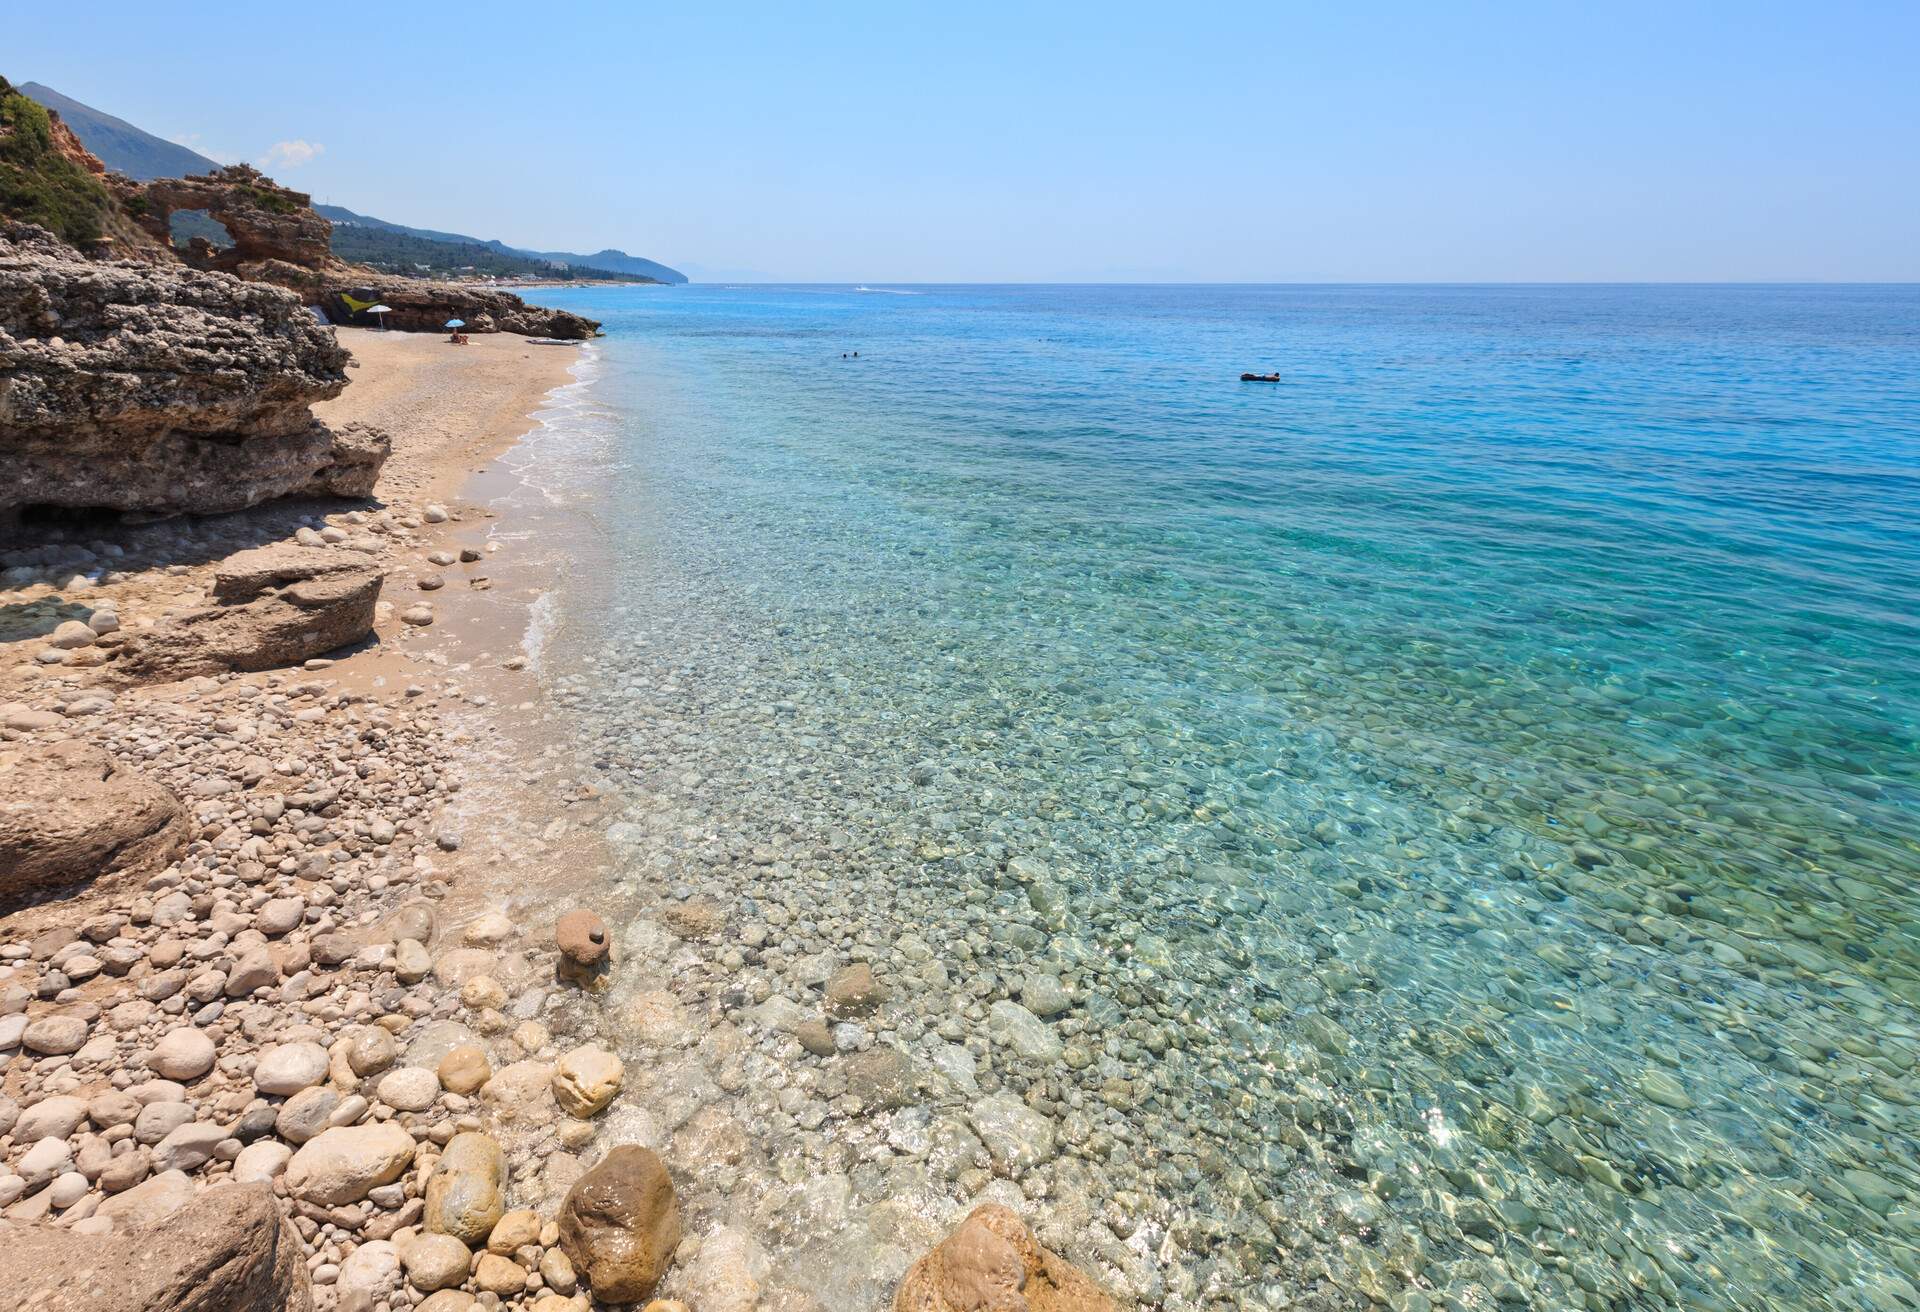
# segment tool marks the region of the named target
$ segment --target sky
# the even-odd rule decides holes
[[[864,3],[356,3],[310,6],[98,0],[83,7],[13,4],[0,27],[0,76],[36,82],[223,160],[246,159],[316,198],[386,219],[544,249],[623,248],[711,281],[1920,281],[1920,3],[1323,3]]]

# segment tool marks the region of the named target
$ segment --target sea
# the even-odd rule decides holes
[[[1126,1306],[1172,1309],[1920,1309],[1920,288],[1863,286],[872,286],[552,288],[532,295],[606,326],[515,462],[550,518],[533,540],[564,568],[528,642],[572,742],[617,807],[607,879],[631,900],[627,956],[662,965],[648,996],[682,1028],[638,1025],[627,1055],[695,1232],[752,1276],[761,1308],[880,1312],[907,1264],[974,1204],[1005,1203]],[[868,964],[886,997],[876,1010],[822,1010],[822,985],[849,964]],[[725,918],[717,935],[685,933],[688,904]]]

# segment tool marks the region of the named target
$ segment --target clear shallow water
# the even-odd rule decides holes
[[[740,1108],[780,1159],[849,1178],[852,1204],[967,1196],[1011,1178],[1049,1239],[1150,1306],[1920,1308],[1914,1063],[1920,1052],[1920,290],[1821,288],[841,289],[544,292],[609,327],[566,466],[602,559],[575,588],[547,670],[623,799],[635,885],[712,897],[747,936],[709,950],[745,1003],[807,995],[822,959],[872,959],[896,999],[858,1041],[896,1049],[929,1078],[897,1107],[777,1038],[757,1050],[780,1094]],[[773,1255],[769,1287],[829,1308],[885,1305],[845,1270],[844,1209],[779,1208],[765,1181],[727,1191]],[[1002,1093],[1035,1108],[1055,1139],[1041,1162],[1009,1161],[969,1109]],[[1034,973],[1061,977],[1073,1004],[1043,1025],[1065,1048],[1019,1042],[992,1006],[1042,997]],[[1232,381],[1274,367],[1280,387]]]

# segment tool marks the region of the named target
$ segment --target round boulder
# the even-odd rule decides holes
[[[683,1234],[671,1179],[656,1153],[632,1144],[616,1147],[575,1182],[559,1210],[559,1244],[597,1299],[607,1302],[638,1302],[648,1297],[659,1283]]]
[[[326,1049],[314,1042],[295,1042],[277,1045],[261,1053],[252,1075],[256,1087],[261,1094],[288,1097],[320,1084],[326,1079],[329,1065],[329,1057]]]
[[[363,1200],[372,1189],[398,1179],[412,1160],[415,1146],[412,1136],[402,1127],[389,1121],[329,1129],[306,1143],[293,1157],[285,1172],[288,1191],[297,1199],[328,1207]]]
[[[215,1044],[205,1032],[191,1026],[182,1026],[169,1031],[156,1045],[149,1059],[149,1068],[162,1078],[183,1082],[195,1081],[212,1069],[216,1055]]]
[[[440,1092],[440,1083],[436,1073],[421,1067],[403,1066],[390,1071],[380,1078],[376,1091],[378,1099],[399,1111],[421,1112],[431,1108]]]
[[[466,1280],[471,1262],[471,1255],[466,1245],[453,1235],[429,1232],[415,1236],[401,1252],[408,1282],[423,1293],[456,1288]]]

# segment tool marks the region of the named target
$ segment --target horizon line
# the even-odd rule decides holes
[[[826,287],[856,287],[874,285],[917,287],[1000,287],[1025,286],[1148,287],[1860,287],[1889,288],[1920,287],[1920,279],[1845,279],[1773,278],[1749,279],[1634,279],[1448,280],[1204,280],[1124,280],[1044,279],[967,280],[691,278],[684,284],[652,284],[664,286],[703,285]]]

